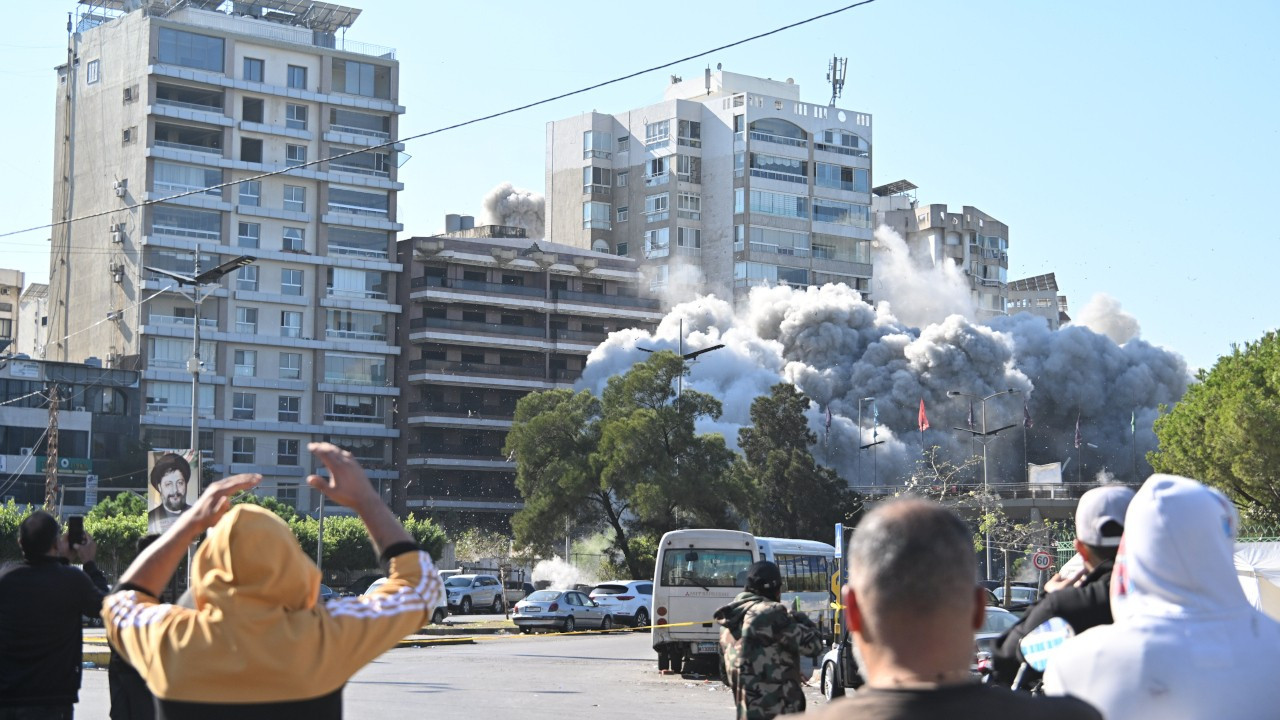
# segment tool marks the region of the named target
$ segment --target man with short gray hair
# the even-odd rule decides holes
[[[979,684],[970,669],[975,654],[974,635],[985,616],[985,592],[977,585],[977,565],[969,530],[957,515],[935,503],[913,499],[888,502],[868,514],[859,525],[849,546],[849,582],[842,591],[846,625],[851,632],[866,684],[855,696],[832,703],[818,718],[857,718],[869,720],[907,720],[961,717],[1035,717],[1039,720],[1101,720],[1099,713],[1075,698],[1037,698]]]

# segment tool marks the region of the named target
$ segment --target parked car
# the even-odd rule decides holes
[[[503,612],[505,607],[502,586],[497,577],[491,575],[475,574],[459,574],[445,579],[444,584],[450,609],[457,608],[461,614],[470,614],[474,608],[486,608],[499,613]]]
[[[335,598],[339,595],[334,589],[322,583],[319,588],[319,592],[318,601],[322,603],[327,602]]]
[[[375,574],[368,574],[360,577],[343,588],[340,594],[344,596],[357,596],[365,593],[372,583],[383,576]]]
[[[511,618],[523,633],[529,633],[536,629],[558,629],[564,632],[573,632],[580,627],[598,628],[606,630],[613,628],[614,622],[610,612],[578,590],[538,590],[516,604]]]
[[[590,592],[589,597],[607,610],[617,624],[628,624],[633,627],[644,627],[650,625],[653,589],[653,580],[618,580],[598,584]]]
[[[1039,592],[1037,588],[1018,585],[1010,586],[1008,610],[1015,611],[1025,610],[1038,600]],[[1004,608],[1005,590],[1003,586],[993,590],[999,605]]]
[[[449,615],[449,608],[446,601],[443,599],[433,610],[430,620],[430,624],[442,624]],[[377,579],[370,584],[365,594],[372,592],[383,585],[387,582],[387,578],[383,577]]]
[[[992,656],[995,648],[996,642],[1003,633],[1019,621],[1019,616],[1000,607],[987,606],[985,610],[984,622],[975,635],[975,659],[971,669],[975,674],[980,674]]]
[[[527,581],[515,580],[506,580],[504,590],[504,597],[507,605],[512,606],[535,591],[533,584]]]

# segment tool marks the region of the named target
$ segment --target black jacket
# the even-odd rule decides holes
[[[1049,618],[1059,617],[1068,622],[1077,635],[1096,625],[1110,624],[1112,620],[1109,591],[1113,563],[1107,560],[1089,573],[1081,585],[1049,593],[1027,610],[1022,619],[999,638],[993,657],[995,680],[1006,685],[1012,683],[1023,660],[1019,647],[1021,639]],[[1028,667],[1022,685],[1029,685],[1040,677],[1040,673]]]
[[[107,583],[94,563],[86,563],[82,571],[55,557],[42,557],[32,561],[14,563],[0,570],[0,705],[61,705],[77,703],[82,671],[82,616],[97,617]]]

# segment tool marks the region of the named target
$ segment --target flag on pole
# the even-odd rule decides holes
[[[832,421],[832,415],[831,410],[829,404],[826,408],[825,417],[825,428],[829,431]]]
[[[968,429],[973,430],[975,421],[974,416],[974,412],[972,400],[969,405],[969,410],[967,419]]]
[[[930,427],[926,412],[925,405],[922,397],[919,405],[918,422],[919,430],[921,433]]]
[[[1077,421],[1075,427],[1074,446],[1076,449],[1080,448],[1082,441],[1081,442],[1080,425],[1080,415],[1078,412]]]
[[[1031,416],[1026,402],[1024,400],[1024,419],[1023,424],[1025,428],[1033,428],[1033,421]]]
[[[878,438],[878,409],[874,401],[871,404],[873,420],[873,441]]]
[[[1131,435],[1136,435],[1136,410],[1131,412]]]

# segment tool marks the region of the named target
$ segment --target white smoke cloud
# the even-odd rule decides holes
[[[948,259],[943,258],[936,265],[927,260],[920,261],[912,256],[904,239],[890,227],[882,225],[875,232],[872,247],[872,260],[875,269],[871,287],[871,297],[878,302],[887,302],[896,318],[908,325],[919,327],[933,320],[955,314],[971,319],[975,318],[975,309],[969,281],[961,268]]]
[[[514,187],[510,182],[504,182],[497,186],[487,194],[482,203],[482,223],[523,227],[531,239],[541,239],[545,237],[545,198],[541,194],[528,190]]]
[[[551,559],[538,561],[531,572],[532,581],[537,587],[545,582],[547,588],[557,590],[569,590],[580,584],[593,585],[597,582],[594,577],[556,556]]]
[[[684,387],[709,393],[722,401],[724,412],[719,421],[704,421],[698,430],[719,432],[735,448],[738,428],[750,425],[750,402],[781,380],[793,383],[812,400],[808,423],[819,439],[815,455],[853,485],[900,484],[913,470],[925,447],[939,445],[945,458],[960,463],[980,448],[955,427],[966,427],[969,400],[947,396],[951,389],[981,397],[1009,389],[1019,392],[987,401],[987,428],[1014,427],[996,436],[988,448],[990,482],[1025,482],[1023,459],[1023,401],[1034,425],[1026,431],[1026,461],[1039,464],[1074,458],[1088,478],[1105,468],[1122,479],[1144,478],[1149,471],[1144,454],[1156,445],[1151,427],[1159,405],[1175,403],[1185,391],[1189,376],[1182,357],[1134,338],[1123,345],[1082,325],[1051,332],[1041,318],[1025,313],[979,325],[958,312],[917,328],[903,322],[894,298],[872,306],[844,284],[796,290],[783,286],[754,288],[739,313],[719,297],[707,296],[675,306],[651,334],[633,329],[617,332],[592,352],[578,387],[600,392],[610,376],[622,372],[649,356],[635,347],[677,350],[682,319],[686,351],[724,342],[725,348],[703,355],[691,364]],[[859,398],[876,397],[879,425],[873,431],[871,403],[862,403],[863,429],[858,431]],[[916,418],[923,398],[931,427],[921,437]],[[1074,430],[1079,416],[1083,442],[1098,446],[1082,451],[1074,448]],[[890,282],[896,293],[920,285],[906,278]],[[940,313],[954,309],[954,297],[936,304]],[[974,403],[975,429],[981,430],[981,403]],[[857,448],[873,439],[884,443],[859,453]],[[828,429],[825,409],[833,415]],[[968,480],[981,480],[977,470]]]
[[[1099,293],[1094,295],[1080,311],[1072,324],[1083,326],[1106,336],[1116,343],[1121,345],[1140,335],[1139,323],[1135,317],[1122,309],[1118,300],[1105,293]]]

